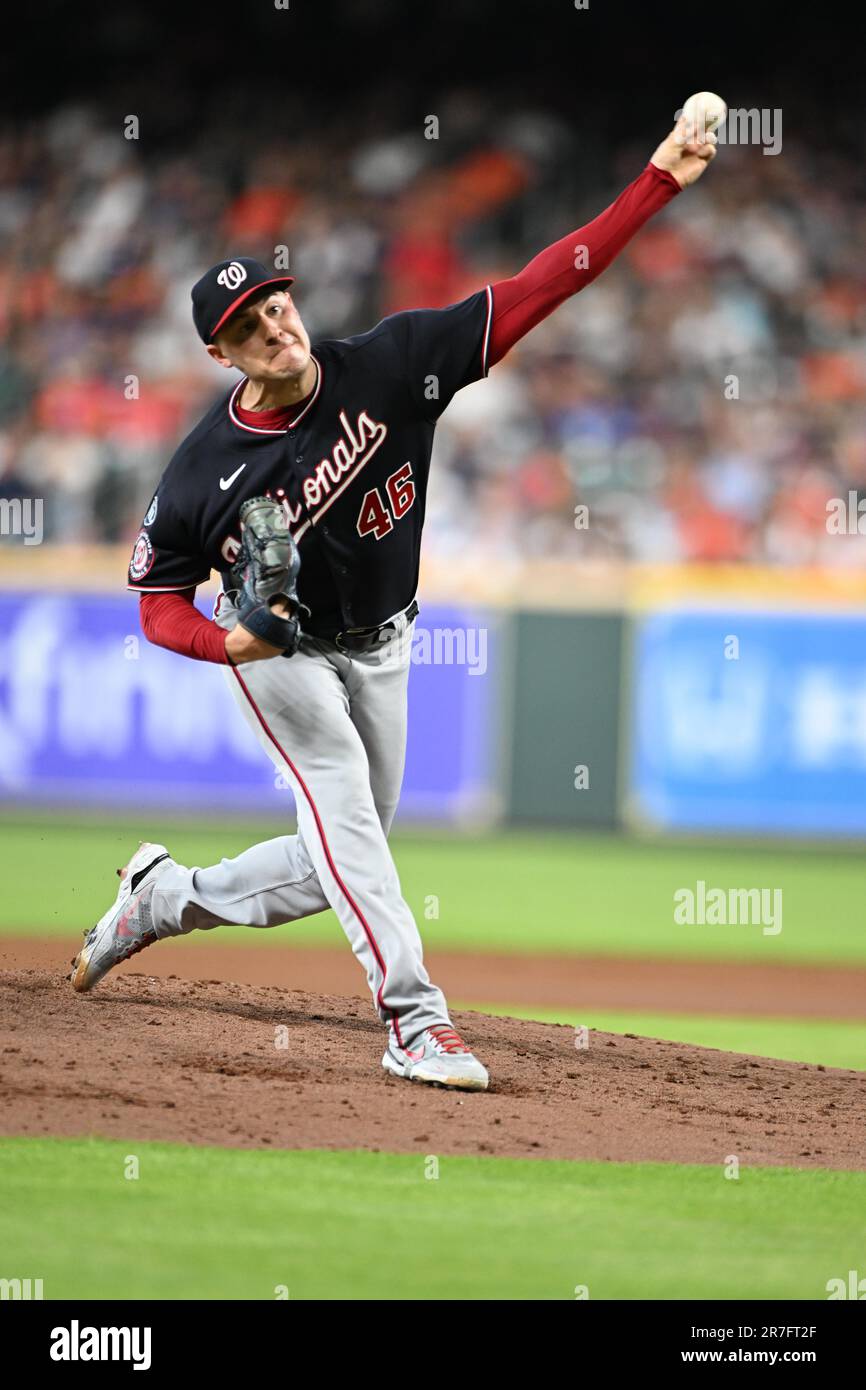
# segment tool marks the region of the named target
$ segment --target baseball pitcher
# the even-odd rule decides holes
[[[160,939],[230,923],[271,928],[332,907],[364,971],[388,1041],[381,1065],[397,1077],[471,1090],[486,1089],[489,1074],[451,1024],[445,998],[425,971],[418,928],[404,897],[388,843],[404,767],[408,673],[429,465],[436,423],[457,390],[481,378],[537,323],[598,276],[646,221],[701,175],[715,154],[716,135],[696,132],[683,117],[640,174],[601,215],[543,251],[519,273],[444,309],[398,312],[359,336],[311,343],[289,289],[294,282],[241,255],[212,267],[192,288],[193,322],[211,358],[242,376],[184,440],[167,467],[146,513],[129,562],[129,586],[141,594],[141,625],[149,640],[187,657],[222,665],[241,714],[295,793],[298,833],[279,836],[209,868],[184,867],[161,844],[143,843],[123,870],[117,899],[86,937],[70,976],[75,990],[88,992],[117,964]],[[223,583],[210,621],[193,606],[195,590],[217,570]]]

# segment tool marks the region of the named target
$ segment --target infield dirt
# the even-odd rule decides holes
[[[387,1077],[380,1065],[386,1035],[368,1000],[268,987],[131,974],[109,978],[92,995],[76,996],[60,970],[6,970],[0,977],[0,1133],[23,1135],[93,1135],[247,1147],[358,1149],[424,1153],[723,1164],[733,1154],[743,1163],[866,1170],[861,1124],[866,1100],[866,1073],[824,1068],[591,1030],[584,1049],[570,1027],[456,1011],[453,1021],[491,1071],[490,1090],[477,1094],[444,1091]]]
[[[431,975],[448,997],[491,1005],[573,1009],[591,1006],[612,1009],[720,1014],[760,1017],[809,1018],[857,1021],[866,1019],[866,969],[851,966],[562,955],[527,955],[445,950],[425,945],[425,960]],[[337,948],[267,942],[247,945],[202,939],[219,934],[199,933],[195,937],[166,940],[147,953],[147,970],[156,976],[282,986],[307,992],[369,997],[365,974],[346,945]],[[0,970],[57,968],[77,950],[80,937],[69,938],[30,936],[0,938]],[[138,959],[117,968],[121,977],[130,969],[141,972]]]

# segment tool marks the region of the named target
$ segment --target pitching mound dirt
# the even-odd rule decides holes
[[[390,1078],[380,1066],[385,1034],[368,1001],[270,988],[129,974],[109,980],[90,996],[77,996],[58,973],[34,969],[0,974],[0,1133],[9,1134],[95,1135],[249,1147],[348,1148],[446,1154],[483,1154],[581,1159],[682,1161],[721,1164],[730,1153],[749,1163],[866,1169],[862,1136],[866,1075],[591,1031],[587,1049],[577,1049],[572,1028],[457,1012],[453,1020],[491,1071],[490,1091],[478,1094],[449,1092]]]
[[[432,977],[448,997],[490,1006],[500,1004],[503,1014],[516,1007],[568,1009],[598,1008],[766,1017],[861,1020],[866,1017],[866,969],[808,965],[550,955],[530,956],[443,950],[425,943],[425,960]],[[365,975],[345,943],[337,947],[315,947],[271,941],[245,944],[206,940],[219,933],[194,933],[190,937],[165,940],[147,954],[147,969],[155,975],[276,986],[309,992],[369,997]],[[55,969],[70,953],[68,942],[34,936],[0,939],[0,970]],[[119,967],[118,976],[141,971],[141,960]]]

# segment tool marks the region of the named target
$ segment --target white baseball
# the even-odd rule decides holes
[[[727,105],[721,97],[712,92],[703,91],[692,95],[688,98],[682,109],[682,115],[698,134],[714,132],[725,120],[727,115]]]

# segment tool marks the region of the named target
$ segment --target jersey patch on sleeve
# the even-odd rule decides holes
[[[154,548],[150,538],[145,530],[141,530],[136,540],[129,568],[129,579],[136,582],[144,578],[151,570],[154,560]],[[151,504],[152,509],[156,504]]]

